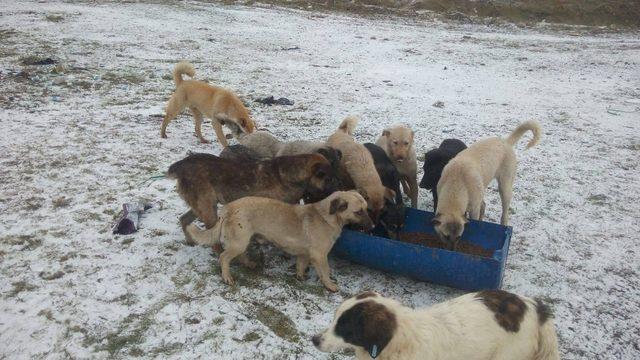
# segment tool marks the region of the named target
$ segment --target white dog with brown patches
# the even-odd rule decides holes
[[[365,292],[347,300],[340,305],[329,328],[311,339],[314,344],[322,352],[337,352],[348,348],[355,349],[356,359],[410,360],[559,360],[556,332],[549,308],[539,301],[519,296],[500,290],[493,290],[467,294],[425,309],[413,309],[402,305],[397,301],[383,297],[374,292]]]

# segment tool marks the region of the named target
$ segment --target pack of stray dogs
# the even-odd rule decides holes
[[[209,142],[202,135],[203,116],[209,119],[224,150],[218,155],[193,153],[169,166],[167,176],[177,181],[177,191],[191,209],[179,218],[187,243],[211,246],[218,253],[223,281],[232,286],[231,262],[236,258],[242,266],[253,268],[257,263],[246,254],[250,243],[270,243],[296,258],[296,277],[302,281],[310,264],[314,267],[320,281],[328,291],[336,292],[339,286],[331,279],[328,255],[345,226],[367,231],[379,230],[394,238],[403,227],[405,209],[401,192],[407,195],[413,208],[418,206],[418,187],[430,190],[433,196],[435,215],[433,222],[438,238],[451,249],[455,248],[469,219],[482,220],[485,208],[484,194],[491,180],[497,179],[502,208],[501,225],[508,225],[512,188],[516,170],[515,145],[526,132],[533,134],[526,148],[534,147],[540,140],[541,126],[535,121],[524,122],[505,138],[497,137],[482,139],[468,146],[458,139],[448,139],[425,155],[423,179],[417,182],[417,158],[413,142],[414,132],[404,124],[386,128],[375,143],[362,144],[353,139],[358,117],[346,117],[325,141],[281,141],[266,130],[258,130],[248,110],[233,91],[195,80],[195,70],[191,64],[182,61],[176,65],[172,74],[177,88],[169,100],[160,135],[166,137],[168,123],[187,107],[193,115],[196,135],[201,142]],[[311,343],[322,352],[337,352],[352,348],[357,359],[559,359],[556,331],[549,308],[540,301],[498,290],[488,290],[464,295],[428,308],[412,309],[374,292],[365,291],[340,304],[328,329],[312,337]],[[239,144],[229,146],[222,127],[227,127]],[[197,218],[204,222],[205,230],[193,223]]]

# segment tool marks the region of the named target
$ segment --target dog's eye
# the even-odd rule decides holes
[[[398,141],[393,141],[394,146],[395,145],[398,145]]]
[[[409,144],[406,140],[404,143],[404,145],[408,145]]]
[[[363,216],[364,214],[364,210],[360,209],[362,210],[360,210],[354,213],[358,216]]]
[[[325,172],[321,171],[320,171],[316,173],[316,176],[319,178],[324,178],[326,176]]]

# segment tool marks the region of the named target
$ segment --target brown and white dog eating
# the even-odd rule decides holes
[[[255,129],[255,125],[242,101],[231,90],[209,85],[205,82],[193,80],[183,80],[182,75],[186,74],[193,78],[196,73],[191,63],[181,62],[175,65],[173,73],[176,88],[167,105],[166,112],[161,128],[161,137],[166,138],[166,126],[187,107],[191,110],[195,123],[195,133],[201,143],[208,143],[201,133],[201,127],[203,120],[203,115],[212,120],[212,124],[220,144],[225,148],[228,144],[222,129],[222,121],[232,122],[236,124],[246,133],[252,133]]]
[[[192,224],[187,227],[187,232],[198,244],[205,245],[223,244],[224,250],[220,256],[221,271],[223,280],[230,285],[234,282],[230,270],[230,262],[237,256],[244,265],[251,267],[255,266],[244,254],[252,239],[261,242],[269,241],[290,254],[296,256],[296,273],[300,281],[304,279],[305,272],[310,262],[314,267],[322,283],[328,290],[335,292],[338,288],[330,278],[330,270],[327,256],[341,232],[344,225],[357,224],[368,230],[373,228],[373,223],[367,214],[367,204],[360,194],[355,191],[335,192],[322,201],[307,205],[292,205],[268,198],[252,197],[245,197],[227,204],[222,210],[220,219],[212,229],[202,231]]]
[[[340,305],[329,328],[313,337],[312,342],[322,352],[334,352],[354,348],[357,359],[410,360],[559,360],[556,332],[549,308],[539,301],[498,290],[488,290],[464,295],[428,308],[414,309],[405,306],[394,300],[383,297],[374,292],[365,292],[347,300]]]

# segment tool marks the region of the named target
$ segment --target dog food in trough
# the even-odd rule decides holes
[[[435,213],[407,208],[405,215],[405,224],[398,241],[374,234],[367,234],[345,229],[333,248],[333,254],[356,263],[386,272],[402,275],[418,280],[431,282],[467,290],[500,289],[508,254],[512,229],[498,224],[471,220],[465,227],[462,237],[464,241],[458,245],[457,251],[444,250],[444,245],[437,239],[432,222]]]
[[[447,246],[437,237],[437,235],[419,232],[403,232],[405,233],[400,233],[399,240],[403,242],[420,245],[428,247],[448,250]],[[486,249],[465,240],[460,240],[455,251],[467,254],[485,257],[492,257],[493,251]]]

